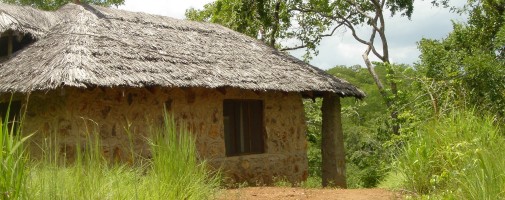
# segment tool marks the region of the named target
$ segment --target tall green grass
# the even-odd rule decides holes
[[[27,171],[25,167],[27,159],[23,143],[31,136],[22,137],[20,133],[20,128],[17,128],[15,122],[8,122],[10,109],[8,109],[5,117],[3,120],[0,118],[0,186],[0,199],[18,199],[24,197],[26,178]]]
[[[55,148],[59,144],[57,132],[46,140],[46,144],[41,144],[43,153],[42,159],[32,162],[28,162],[22,144],[28,138],[22,138],[19,131],[14,134],[12,132],[19,129],[7,129],[7,125],[0,123],[0,143],[2,147],[0,158],[2,163],[0,184],[1,194],[0,199],[190,199],[209,199],[216,193],[220,183],[220,178],[217,173],[209,173],[207,163],[198,159],[195,141],[190,132],[184,128],[178,128],[172,118],[165,115],[163,126],[149,128],[151,136],[148,140],[153,158],[143,158],[139,162],[132,164],[111,163],[103,156],[98,132],[93,130],[85,130],[86,140],[81,144],[77,144],[75,159],[71,162],[62,157],[59,148]]]
[[[469,111],[456,111],[444,117],[429,122],[422,127],[411,137],[402,154],[398,157],[396,167],[398,174],[402,181],[401,187],[409,191],[416,196],[426,196],[445,199],[505,199],[505,140],[498,127],[494,124],[495,120],[490,117],[480,117]]]
[[[121,164],[109,163],[105,157],[101,154],[101,144],[98,133],[95,131],[85,130],[86,137],[84,144],[76,144],[75,157],[73,161],[68,160],[60,154],[58,146],[59,142],[57,132],[45,141],[47,144],[43,145],[43,155],[41,160],[35,163],[31,163],[30,170],[30,175],[27,182],[27,195],[28,199],[136,199],[131,195],[138,192],[138,181],[144,179],[143,172],[140,167]]]
[[[207,199],[215,192],[220,183],[220,177],[216,174],[209,174],[205,161],[199,161],[195,141],[190,132],[185,127],[177,128],[173,119],[165,114],[164,121],[165,126],[161,129],[156,129],[151,131],[154,137],[150,141],[152,156],[152,161],[148,175],[145,183],[146,187],[142,189],[146,196],[153,197],[156,199]]]

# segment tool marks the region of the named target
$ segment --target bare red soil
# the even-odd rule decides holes
[[[218,200],[232,200],[236,199],[245,200],[254,200],[258,199],[265,200],[328,200],[334,199],[355,200],[388,200],[401,199],[399,194],[394,192],[383,189],[308,189],[302,188],[280,187],[248,187],[244,188],[232,189],[223,190],[217,197]]]

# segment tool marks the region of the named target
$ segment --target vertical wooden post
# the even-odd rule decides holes
[[[13,49],[13,33],[12,31],[8,31],[7,34],[7,38],[8,36],[7,41],[8,39],[7,44],[8,42],[7,47],[7,58],[11,58],[12,57]]]
[[[323,98],[323,103],[321,108],[322,112],[322,142],[321,146],[322,154],[322,183],[323,187],[334,186],[341,188],[346,188],[346,178],[345,159],[344,140],[341,119],[341,112],[340,97],[332,93],[327,93]]]

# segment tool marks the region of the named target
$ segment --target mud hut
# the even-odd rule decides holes
[[[269,182],[275,177],[282,177],[294,182],[303,180],[307,177],[306,130],[302,99],[323,97],[325,147],[322,155],[328,167],[325,172],[339,181],[345,173],[343,153],[342,131],[340,123],[340,97],[364,97],[364,93],[344,80],[332,76],[291,56],[281,53],[257,40],[218,25],[181,20],[90,5],[69,4],[53,12],[40,11],[29,7],[14,6],[0,3],[0,91],[4,107],[10,96],[14,94],[14,108],[26,107],[23,132],[36,133],[32,140],[39,144],[48,136],[56,133],[59,140],[56,146],[68,157],[74,156],[76,144],[85,141],[83,131],[90,129],[99,132],[102,143],[103,154],[111,158],[122,160],[128,159],[129,138],[125,132],[125,126],[134,131],[134,149],[138,154],[147,155],[149,150],[143,138],[148,134],[145,127],[159,122],[165,109],[172,113],[176,121],[186,122],[195,135],[199,154],[236,181]]]

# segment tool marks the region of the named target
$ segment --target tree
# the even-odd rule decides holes
[[[375,65],[371,62],[369,57],[371,53],[382,61],[382,64],[389,68],[388,75],[394,75],[394,71],[390,66],[388,41],[386,35],[385,19],[384,11],[389,10],[392,15],[399,13],[403,16],[411,17],[413,10],[413,0],[382,0],[360,1],[351,0],[335,1],[320,0],[307,2],[298,0],[292,9],[304,13],[311,13],[329,21],[329,25],[334,27],[333,31],[342,26],[348,28],[351,32],[355,40],[365,45],[366,49],[362,56],[365,63],[372,77],[388,108],[391,109],[391,118],[393,121],[392,132],[399,135],[400,129],[398,122],[398,112],[393,105],[398,93],[397,83],[392,79],[389,80],[389,88],[390,89],[386,89],[381,79],[377,74],[375,70]],[[370,35],[366,38],[358,35],[355,26],[366,25],[371,29]],[[380,43],[379,47],[376,43],[376,36]],[[393,97],[388,94],[388,90],[390,91]]]
[[[450,106],[461,107],[473,107],[483,111],[488,111],[501,117],[505,117],[505,71],[505,1],[501,0],[469,0],[466,6],[462,8],[451,8],[455,11],[468,14],[469,18],[467,23],[454,23],[454,29],[447,38],[440,40],[423,39],[419,44],[421,55],[421,62],[415,67],[433,82],[443,87],[443,92],[434,93],[432,100],[435,113],[449,102]]]
[[[247,35],[255,38],[259,38],[266,43],[274,47],[277,43],[277,38],[279,37],[279,33],[283,33],[290,25],[290,21],[288,13],[286,11],[286,2],[282,0],[217,0],[217,1],[204,5],[204,10],[198,10],[191,8],[187,10],[185,14],[188,19],[199,21],[203,21],[220,24]]]
[[[76,0],[0,0],[0,2],[1,2],[20,5],[26,5],[34,7],[39,9],[46,10],[55,10],[68,3],[72,2],[76,2]],[[124,4],[124,0],[83,0],[79,2],[88,4],[92,4],[104,6],[113,6],[111,5],[118,6]]]

